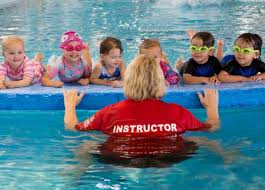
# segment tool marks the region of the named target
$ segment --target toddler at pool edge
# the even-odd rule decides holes
[[[25,53],[24,44],[24,40],[17,36],[5,36],[2,41],[2,48],[4,60],[0,65],[0,90],[3,89],[10,88],[23,87],[28,86],[34,83],[38,83],[42,77],[44,69],[41,63],[43,57],[41,53],[36,54],[33,60],[29,60]]]
[[[69,83],[76,82],[82,85],[88,85],[90,81],[89,79],[91,72],[91,66],[92,64],[90,56],[88,52],[88,46],[84,44],[82,38],[74,31],[65,32],[61,38],[61,43],[60,47],[62,50],[62,56],[59,57],[55,56],[50,57],[48,63],[47,70],[42,79],[42,85],[46,86],[55,87],[62,87],[65,83]],[[57,75],[60,80],[53,80]],[[82,56],[84,50],[84,60]]]

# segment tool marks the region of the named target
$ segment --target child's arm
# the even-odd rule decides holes
[[[217,47],[216,58],[221,62],[223,58],[224,55],[223,50],[224,41],[220,39],[217,41]]]
[[[47,72],[46,72],[43,77],[42,76],[41,82],[43,86],[54,87],[58,87],[56,88],[61,87],[65,84],[63,82],[59,81],[54,81],[52,80],[53,78],[49,76]]]
[[[23,79],[18,81],[6,81],[5,84],[6,88],[12,88],[21,87],[30,86],[32,82],[33,79],[29,77],[23,77]]]
[[[205,83],[206,84],[210,84],[210,77],[203,77],[193,76],[190,74],[184,73],[183,76],[183,81],[187,84],[201,84]]]
[[[0,90],[6,89],[5,82],[5,76],[0,76]]]
[[[102,65],[99,63],[97,64],[96,64],[92,71],[91,77],[90,78],[90,82],[93,84],[101,85],[105,85],[110,86],[112,83],[112,81],[107,80],[99,79],[102,69]]]
[[[230,83],[237,82],[245,82],[252,81],[251,78],[246,77],[238,75],[231,75],[225,71],[223,69],[218,75],[218,79],[222,82],[228,82],[226,83],[232,82]]]

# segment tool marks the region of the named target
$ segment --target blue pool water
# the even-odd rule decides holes
[[[130,189],[221,189],[264,189],[265,182],[264,167],[265,150],[264,123],[265,107],[252,107],[250,108],[221,109],[222,129],[216,133],[190,133],[185,136],[191,136],[208,137],[207,143],[218,152],[214,152],[201,145],[190,158],[178,163],[162,163],[164,167],[151,167],[147,168],[127,167],[105,163],[97,157],[97,150],[87,151],[83,149],[86,142],[91,142],[97,145],[105,141],[106,137],[94,132],[93,136],[83,133],[65,131],[63,125],[63,112],[57,111],[44,112],[40,111],[0,111],[0,185],[1,189]],[[143,38],[159,38],[163,47],[172,65],[177,57],[181,55],[186,59],[190,56],[187,50],[190,43],[184,31],[190,28],[212,32],[216,39],[221,38],[225,40],[225,53],[231,53],[231,47],[236,37],[243,32],[255,32],[264,37],[265,33],[265,5],[263,1],[229,0],[195,0],[183,2],[179,0],[130,0],[102,0],[98,1],[76,0],[69,1],[59,0],[23,0],[19,5],[0,10],[0,36],[13,34],[22,36],[25,40],[27,53],[32,58],[35,52],[40,51],[45,55],[45,63],[52,54],[61,54],[58,46],[61,34],[68,29],[73,29],[79,32],[84,39],[89,42],[93,60],[97,61],[99,43],[104,37],[111,35],[120,38],[125,49],[124,58],[127,63],[137,54],[139,44]],[[78,111],[79,117],[84,120],[89,114],[85,111]],[[204,119],[202,110],[192,110],[200,119]]]
[[[107,138],[101,134],[94,132],[90,134],[82,132],[73,132],[64,130],[63,121],[63,112],[9,111],[0,111],[0,118],[1,122],[0,133],[0,183],[1,189],[70,189],[74,190],[81,189],[192,189],[196,188],[201,189],[264,189],[265,149],[264,122],[265,107],[258,108],[230,109],[221,110],[222,127],[217,133],[207,133],[195,132],[186,134],[185,137],[204,137],[208,138],[207,142],[211,144],[211,150],[205,146],[201,146],[191,158],[177,163],[172,163],[164,167],[153,167],[143,168],[120,166],[101,162],[91,153],[84,154],[84,152],[93,152],[90,148],[82,151],[82,147],[88,142],[100,144]],[[93,112],[79,111],[79,117],[83,119]],[[204,119],[204,112],[197,110],[192,110],[200,119]]]

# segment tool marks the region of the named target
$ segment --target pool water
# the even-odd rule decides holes
[[[63,111],[54,112],[18,111],[0,111],[0,118],[1,122],[0,135],[0,183],[1,189],[83,189],[192,189],[196,188],[201,189],[263,189],[265,181],[265,150],[264,122],[265,106],[260,108],[224,109],[220,111],[222,126],[220,130],[214,133],[200,132],[192,132],[185,134],[185,138],[192,137],[204,137],[210,146],[201,145],[190,158],[182,161],[161,166],[157,165],[144,168],[135,167],[105,163],[99,160],[92,147],[84,151],[83,147],[88,143],[100,144],[106,140],[106,136],[96,132],[89,133],[66,131],[63,124]],[[203,110],[191,110],[194,114],[203,120],[205,114]],[[94,112],[81,111],[77,113],[82,120]]]
[[[244,32],[252,32],[257,33],[261,36],[265,36],[265,5],[263,1],[241,0],[191,0],[187,1],[175,0],[102,0],[98,1],[78,0],[67,1],[63,0],[24,0],[17,6],[13,6],[6,9],[0,9],[0,36],[10,35],[13,34],[22,36],[25,39],[27,52],[30,58],[38,51],[42,52],[45,57],[45,63],[52,54],[60,54],[61,50],[58,48],[61,34],[70,29],[78,31],[85,41],[89,42],[92,57],[95,62],[98,58],[100,41],[107,36],[115,36],[121,39],[124,47],[124,58],[127,64],[138,52],[138,46],[142,39],[147,38],[158,38],[161,42],[163,48],[172,64],[180,55],[187,59],[190,57],[188,49],[189,41],[185,31],[189,29],[195,29],[201,31],[208,31],[212,33],[216,39],[224,39],[225,43],[224,49],[227,54],[231,52],[234,41],[238,35]]]

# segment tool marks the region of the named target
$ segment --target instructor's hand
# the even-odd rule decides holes
[[[218,91],[214,89],[205,89],[204,92],[204,97],[201,93],[197,93],[200,101],[202,105],[205,109],[209,109],[218,108]]]
[[[64,101],[65,109],[71,107],[76,107],[81,101],[84,95],[84,93],[77,94],[79,93],[75,90],[70,90],[68,91],[64,91],[63,93],[64,97]]]

